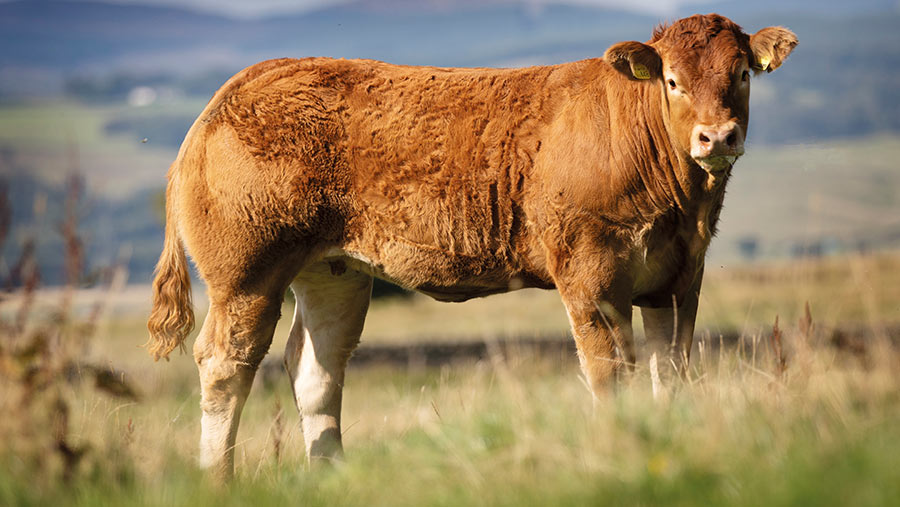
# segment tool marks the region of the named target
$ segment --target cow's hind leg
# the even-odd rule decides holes
[[[296,403],[299,413],[309,462],[339,458],[342,454],[340,418],[345,367],[350,356],[358,344],[371,294],[372,279],[370,275],[347,269],[341,261],[319,263],[306,269],[297,276],[291,286],[297,300],[293,323],[285,354],[285,366],[290,375]]]
[[[216,297],[211,289],[211,302],[209,312],[194,346],[194,355],[199,371],[201,383],[201,429],[200,466],[210,469],[218,478],[226,480],[233,476],[235,440],[241,412],[250,390],[258,366],[269,347],[280,312],[281,298],[276,295],[265,296],[253,294],[237,295],[231,294],[227,297]]]

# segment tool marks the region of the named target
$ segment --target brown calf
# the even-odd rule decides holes
[[[632,305],[641,306],[646,333],[671,342],[674,355],[686,361],[690,349],[706,250],[714,231],[733,162],[742,154],[747,127],[750,74],[777,69],[798,42],[789,30],[772,26],[749,36],[721,15],[693,16],[656,29],[649,43],[625,42],[611,46],[603,58],[554,66],[517,69],[457,69],[397,66],[374,61],[314,59],[264,61],[237,74],[218,91],[188,133],[168,176],[166,240],[154,286],[150,352],[157,360],[181,345],[193,325],[185,246],[208,287],[210,309],[193,349],[202,383],[201,462],[227,477],[231,474],[237,423],[258,365],[269,348],[286,288],[291,287],[298,300],[285,356],[310,458],[330,458],[341,453],[340,414],[345,364],[359,341],[374,275],[443,300],[458,301],[524,287],[557,288],[568,311],[583,370],[594,392],[602,391],[618,368],[634,361],[631,331]]]

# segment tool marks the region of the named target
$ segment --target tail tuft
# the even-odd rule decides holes
[[[183,244],[178,235],[172,204],[172,187],[170,183],[167,193],[167,215],[164,248],[156,268],[153,284],[153,293],[152,308],[148,322],[150,337],[146,345],[151,356],[156,360],[163,358],[168,359],[169,354],[178,346],[184,352],[184,340],[194,327],[195,323],[192,305],[190,277]]]

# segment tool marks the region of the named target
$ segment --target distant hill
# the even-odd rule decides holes
[[[0,56],[0,66],[53,66],[68,71],[87,66],[93,69],[120,67],[144,68],[162,64],[195,70],[224,53],[232,53],[240,59],[234,66],[249,64],[261,57],[302,56],[368,57],[410,64],[464,65],[498,64],[497,58],[543,44],[559,45],[581,40],[611,41],[642,28],[647,33],[655,18],[588,7],[548,6],[536,11],[523,4],[467,4],[452,10],[414,9],[399,10],[374,9],[367,3],[349,4],[305,13],[258,20],[236,20],[172,8],[47,0],[0,3],[0,43],[5,49]],[[189,57],[190,68],[184,58],[158,63],[151,53],[177,51]],[[588,54],[594,56],[602,53],[604,44]],[[197,49],[208,49],[207,62]],[[135,57],[131,63],[124,56]]]
[[[755,0],[751,1],[741,0],[721,0],[700,4],[682,6],[679,10],[679,15],[688,15],[699,11],[706,12],[716,12],[729,17],[791,14],[812,15],[818,17],[838,17],[893,13],[900,11],[900,4],[895,0],[856,0],[852,1],[840,0]]]
[[[130,88],[140,85],[168,87],[186,95],[208,97],[231,73],[266,58],[316,56],[372,58],[397,63],[448,66],[515,66],[556,63],[598,56],[614,41],[648,38],[657,17],[590,7],[499,2],[450,4],[432,2],[413,9],[406,0],[391,2],[392,9],[367,1],[259,20],[240,20],[171,8],[48,0],[0,3],[0,100],[14,100],[37,93],[45,95],[73,94],[84,99],[121,101]],[[766,0],[759,2],[723,2],[699,6],[730,15],[750,32],[772,24],[788,26],[798,34],[801,44],[776,79],[762,78],[753,96],[754,118],[766,117],[768,127],[753,139],[779,143],[900,130],[900,12],[889,0],[861,0],[849,8],[842,2],[786,2]]]
[[[307,12],[256,20],[236,19],[169,7],[54,0],[0,2],[0,67],[52,68],[64,73],[82,69],[97,71],[119,69],[191,71],[228,62],[237,69],[265,57],[302,56],[366,57],[407,64],[456,65],[500,65],[511,60],[530,58],[542,62],[600,56],[609,43],[624,39],[646,39],[659,17],[588,6],[523,2],[418,2],[395,0],[389,2],[359,1]],[[720,12],[749,27],[760,21],[766,24],[786,24],[787,20],[807,19],[817,24],[824,20],[830,27],[812,27],[834,42],[862,27],[867,34],[886,35],[865,23],[873,18],[896,23],[899,11],[894,0],[860,0],[855,2],[762,0],[758,2],[720,2],[694,6],[678,15],[688,15],[700,6],[704,12]]]
[[[172,8],[47,0],[0,3],[0,95],[0,99],[11,100],[40,93],[46,96],[63,93],[66,79],[88,75],[103,79],[113,72],[152,76],[164,73],[181,77],[227,67],[232,72],[267,58],[317,56],[372,58],[396,63],[450,66],[505,66],[556,62],[600,55],[611,42],[640,33],[648,34],[656,18],[587,7],[551,6],[535,12],[523,4],[471,5],[449,11],[413,9],[396,12],[370,8],[365,4],[344,5],[311,12],[259,20],[237,20]]]
[[[87,65],[103,65],[109,59],[125,55],[175,49],[192,46],[203,40],[214,41],[226,39],[227,34],[234,32],[242,23],[230,19],[173,8],[69,1],[19,1],[0,4],[0,44],[5,49],[0,54],[0,65],[31,66],[55,66],[63,70],[71,70]]]

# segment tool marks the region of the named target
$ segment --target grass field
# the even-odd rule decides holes
[[[145,119],[148,126],[161,119],[176,117],[186,117],[185,131],[190,124],[190,119],[202,110],[204,102],[195,100],[137,108],[121,105],[88,105],[65,101],[30,104],[16,104],[0,105],[0,149],[7,153],[8,159],[0,162],[0,175],[9,169],[23,171],[57,187],[72,170],[83,172],[92,193],[105,199],[122,199],[147,188],[164,188],[166,171],[177,153],[177,148],[163,143],[142,131],[109,132],[106,126],[121,117]]]
[[[140,321],[118,310],[82,344],[74,322],[50,324],[49,344],[56,335],[70,357],[87,358],[92,365],[111,366],[140,394],[137,400],[116,397],[82,366],[80,375],[62,368],[56,377],[27,383],[68,354],[50,352],[43,362],[6,356],[0,363],[0,410],[16,416],[0,420],[0,505],[173,505],[276,505],[295,503],[322,505],[659,505],[892,505],[900,494],[900,350],[876,338],[856,353],[830,347],[819,331],[804,335],[795,324],[806,297],[811,301],[817,331],[846,322],[878,328],[897,319],[897,254],[749,266],[711,273],[701,312],[702,322],[738,322],[745,332],[741,347],[719,347],[714,333],[700,334],[688,380],[663,373],[660,389],[654,396],[651,375],[645,360],[612,391],[593,404],[573,357],[540,357],[527,352],[435,368],[351,367],[345,391],[343,427],[347,461],[332,468],[307,469],[296,414],[285,375],[259,377],[244,413],[236,451],[237,481],[225,488],[208,483],[194,465],[199,426],[199,394],[195,369],[189,357],[176,355],[170,363],[153,364],[136,345],[144,339]],[[462,337],[516,335],[545,320],[565,319],[554,293],[520,293],[458,305],[377,301],[365,332],[371,343],[431,336]],[[769,344],[773,312],[781,315],[787,364],[782,372]],[[67,468],[60,437],[82,457]],[[277,360],[285,336],[282,327],[270,356]],[[139,291],[113,301],[141,298]]]
[[[38,475],[6,452],[0,479],[0,502],[7,505],[40,504],[108,505],[123,504],[277,505],[297,502],[320,505],[569,505],[663,504],[674,505],[891,505],[900,495],[900,409],[897,350],[879,349],[864,361],[840,357],[831,349],[815,347],[793,351],[785,378],[780,380],[767,355],[760,353],[755,361],[731,351],[697,360],[689,382],[670,379],[658,399],[653,399],[648,371],[641,369],[594,406],[571,361],[552,361],[525,355],[506,361],[461,365],[434,371],[393,371],[375,368],[351,371],[346,388],[344,427],[347,461],[331,469],[306,470],[297,422],[285,381],[270,387],[257,386],[245,412],[237,450],[238,480],[226,490],[206,483],[192,464],[198,429],[197,394],[191,369],[182,364],[140,378],[142,402],[120,402],[84,389],[73,391],[71,441],[90,445],[70,484],[60,483],[50,450]]]
[[[870,248],[897,246],[900,227],[900,177],[896,162],[900,153],[900,139],[889,135],[806,144],[781,146],[754,146],[752,130],[746,153],[736,165],[729,185],[718,236],[711,246],[709,259],[738,259],[738,241],[742,238],[756,238],[759,243],[759,256],[786,256],[795,247],[823,241],[826,248],[854,248],[859,245],[866,245]]]

